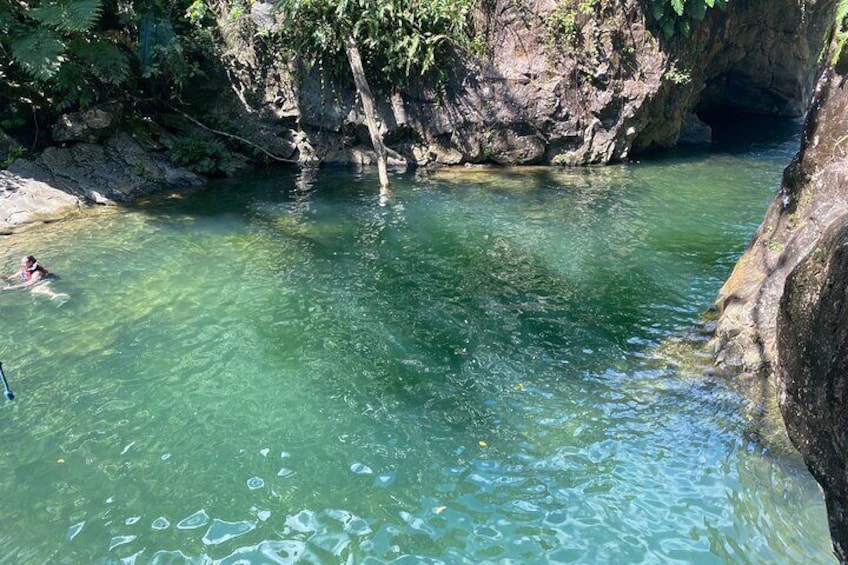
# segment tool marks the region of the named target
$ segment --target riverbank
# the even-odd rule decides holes
[[[83,207],[95,205],[114,205],[130,202],[146,195],[203,186],[207,180],[187,169],[170,163],[163,155],[150,151],[128,133],[119,132],[104,139],[102,143],[78,143],[65,147],[49,148],[31,160],[17,159],[6,170],[0,171],[0,234],[9,234],[34,224],[54,222],[74,215]]]

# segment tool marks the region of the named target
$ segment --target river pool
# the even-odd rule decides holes
[[[710,369],[710,357],[686,352],[704,341],[701,318],[759,223],[798,143],[796,122],[734,141],[632,164],[596,169],[467,170],[393,176],[394,197],[381,207],[374,173],[329,169],[314,173],[285,170],[214,182],[207,189],[93,213],[0,240],[0,265],[9,273],[29,251],[60,276],[45,292],[17,291],[0,294],[0,359],[17,398],[0,406],[0,563],[244,564],[277,563],[363,564],[730,563],[833,563],[822,494],[798,457],[757,442],[748,399]]]

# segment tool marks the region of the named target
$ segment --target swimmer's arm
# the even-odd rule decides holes
[[[42,275],[40,271],[33,272],[33,277],[29,280],[16,285],[10,285],[2,287],[2,290],[12,290],[26,287],[31,286],[36,283],[42,279]]]

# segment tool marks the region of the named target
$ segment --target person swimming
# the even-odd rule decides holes
[[[35,257],[31,255],[26,255],[21,260],[20,270],[17,274],[21,282],[18,284],[4,286],[1,290],[10,290],[28,287],[34,285],[51,274],[47,269],[40,265]],[[5,278],[13,278],[17,275],[13,274]]]
[[[37,259],[31,255],[27,255],[22,258],[19,272],[5,278],[8,279],[18,277],[21,283],[3,286],[0,290],[11,290],[25,288],[33,286],[40,282],[48,279],[55,278],[47,269],[40,265]],[[49,284],[33,288],[33,293],[43,294],[48,296],[52,299],[58,298],[63,299],[68,298],[67,294],[54,292],[48,288]]]

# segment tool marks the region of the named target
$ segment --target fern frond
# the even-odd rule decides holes
[[[46,29],[36,29],[27,34],[16,38],[10,42],[10,48],[14,61],[28,73],[39,80],[48,80],[56,74],[65,59],[64,55],[65,44],[57,34]]]
[[[56,75],[54,84],[55,92],[59,97],[54,101],[54,107],[60,111],[64,111],[78,104],[80,93],[88,89],[81,69],[76,64],[71,63],[63,65]]]
[[[102,8],[102,0],[55,0],[43,4],[30,10],[29,15],[42,24],[57,30],[73,32],[84,32],[91,29],[101,14]]]
[[[7,35],[17,22],[12,13],[8,8],[4,8],[0,7],[0,32],[1,32]]]
[[[92,75],[105,82],[118,85],[128,78],[130,71],[130,65],[126,54],[117,46],[107,41],[99,39],[88,41],[78,38],[71,42],[68,50],[69,54],[80,62]]]
[[[837,5],[835,16],[835,20],[837,27],[841,28],[845,22],[846,16],[848,16],[848,0],[840,0]]]

